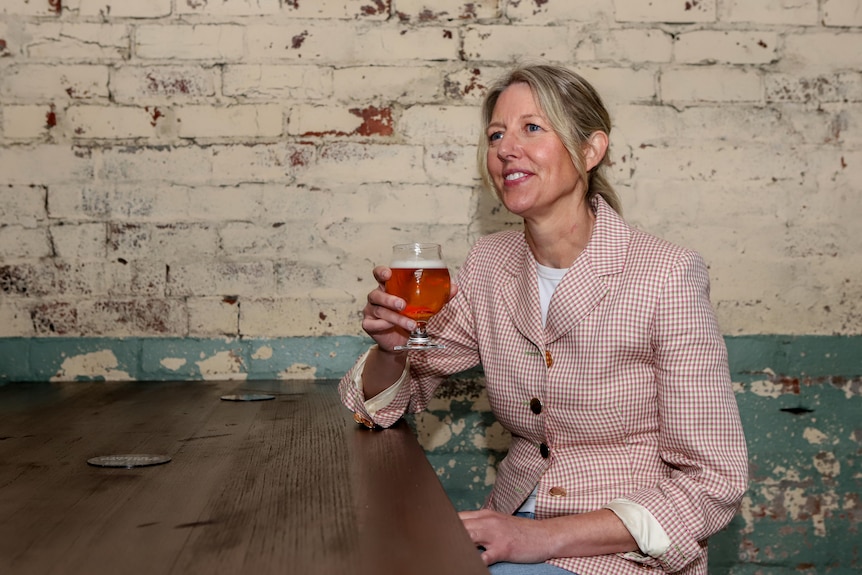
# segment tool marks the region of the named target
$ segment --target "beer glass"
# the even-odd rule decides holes
[[[384,287],[387,293],[403,298],[407,302],[402,314],[416,321],[416,326],[405,345],[395,347],[396,350],[417,350],[440,349],[445,346],[431,341],[426,330],[426,322],[443,307],[450,297],[450,277],[448,269],[442,259],[441,245],[431,243],[408,243],[393,246],[390,267],[392,274]]]

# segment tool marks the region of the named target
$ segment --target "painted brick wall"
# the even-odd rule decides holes
[[[613,175],[631,222],[702,252],[711,267],[714,300],[725,334],[859,334],[862,326],[862,163],[862,3],[858,0],[720,0],[680,1],[448,0],[140,0],[1,0],[0,16],[0,337],[76,336],[95,337],[280,337],[358,335],[358,317],[373,263],[386,261],[390,243],[416,238],[442,242],[454,269],[476,236],[516,224],[477,185],[474,163],[478,103],[487,82],[516,58],[541,58],[570,65],[592,80],[606,97],[616,125],[612,138]]]

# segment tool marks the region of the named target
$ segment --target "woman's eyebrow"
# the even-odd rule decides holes
[[[526,120],[533,119],[545,120],[545,117],[538,114],[526,114],[519,117],[519,120],[522,121]],[[505,124],[501,121],[497,120],[493,120],[488,123],[488,128],[493,127],[505,127]]]

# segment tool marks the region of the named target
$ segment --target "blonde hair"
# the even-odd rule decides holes
[[[596,90],[581,76],[565,67],[546,64],[529,64],[514,68],[495,82],[486,94],[482,107],[483,130],[480,136],[477,156],[480,175],[487,189],[495,190],[488,170],[487,157],[489,142],[484,129],[490,124],[494,108],[502,92],[512,84],[523,83],[529,86],[538,104],[547,117],[551,126],[567,149],[578,172],[587,185],[586,198],[590,199],[597,193],[617,212],[621,214],[621,201],[605,175],[605,168],[611,163],[607,152],[598,164],[588,173],[585,167],[583,146],[594,132],[600,131],[610,135],[611,125],[609,114]]]

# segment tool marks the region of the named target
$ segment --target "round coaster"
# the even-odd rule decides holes
[[[164,455],[140,454],[125,454],[121,455],[98,456],[87,460],[87,464],[99,467],[128,468],[151,466],[163,464],[171,461],[171,457]]]
[[[274,395],[264,394],[237,394],[235,395],[227,395],[221,396],[221,399],[227,401],[260,401],[276,399]]]

